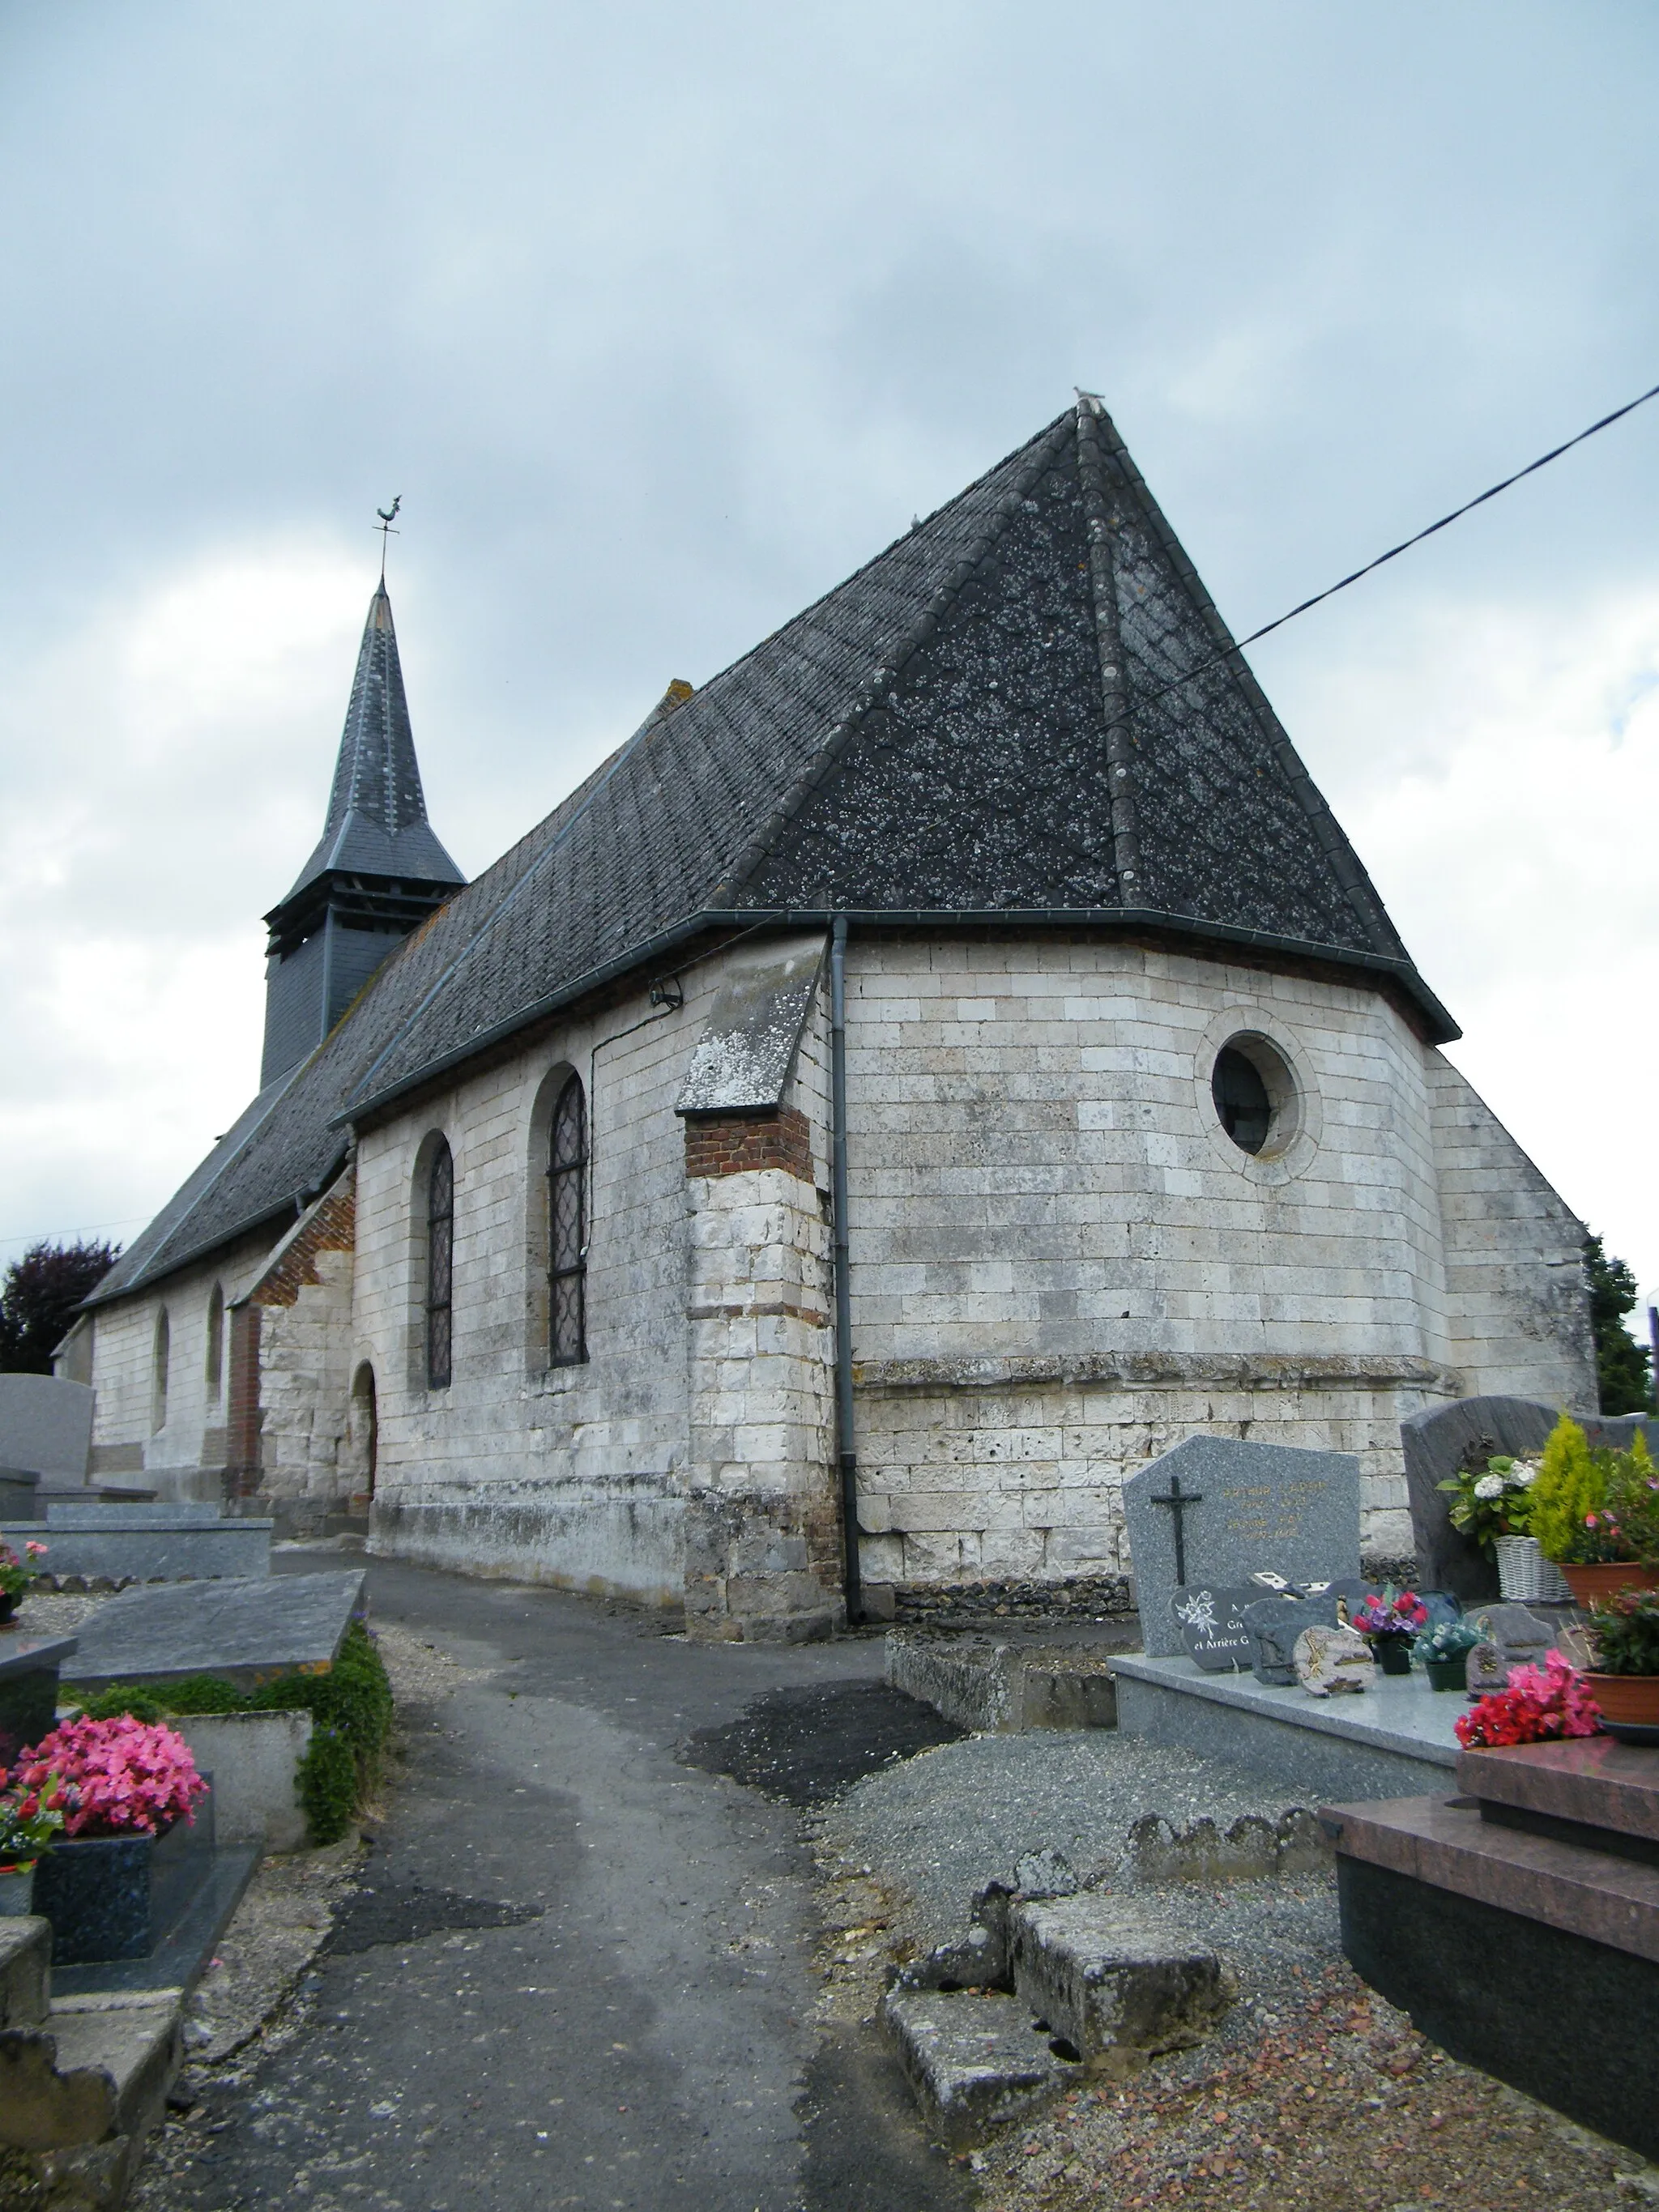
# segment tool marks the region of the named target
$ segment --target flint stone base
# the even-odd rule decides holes
[[[900,2063],[932,2133],[949,2146],[961,2148],[983,2140],[993,2130],[1024,2117],[1078,2077],[1081,2069],[1054,2051],[1055,2038],[1035,2026],[1028,2006],[1013,1996],[976,1990],[921,1992],[896,1989],[883,2001],[882,2019],[896,2045]]]

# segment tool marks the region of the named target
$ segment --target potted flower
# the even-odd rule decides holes
[[[47,1546],[37,1540],[27,1540],[21,1555],[3,1542],[0,1542],[0,1631],[15,1627],[15,1611],[17,1604],[42,1571],[36,1562],[46,1554]]]
[[[64,1814],[58,1808],[55,1777],[41,1790],[13,1781],[5,1770],[0,1768],[0,1918],[30,1914],[36,1865],[64,1824]]]
[[[1583,1429],[1563,1414],[1547,1444],[1532,1494],[1531,1528],[1546,1559],[1557,1564],[1568,1595],[1584,1607],[1626,1587],[1659,1587],[1659,1475],[1639,1430],[1628,1452],[1590,1449]]]
[[[1596,1666],[1584,1676],[1599,1705],[1607,1732],[1633,1742],[1659,1743],[1659,1589],[1649,1588],[1621,1591],[1597,1604],[1592,1612],[1589,1634]]]
[[[1422,1664],[1432,1689],[1437,1692],[1466,1690],[1468,1652],[1481,1640],[1480,1632],[1467,1621],[1460,1620],[1440,1621],[1416,1637],[1412,1653]]]
[[[1507,1688],[1480,1699],[1454,1723],[1457,1740],[1465,1748],[1492,1747],[1591,1736],[1600,1731],[1601,1717],[1587,1675],[1578,1673],[1558,1650],[1550,1650],[1541,1668],[1521,1664],[1510,1669]]]
[[[1349,1610],[1348,1626],[1368,1640],[1382,1673],[1399,1675],[1410,1673],[1413,1640],[1428,1624],[1427,1607],[1411,1591],[1397,1592],[1389,1584],[1382,1595],[1370,1594]]]
[[[1437,1486],[1453,1498],[1448,1515],[1453,1526],[1480,1546],[1497,1564],[1501,1595],[1514,1601],[1565,1601],[1569,1594],[1558,1570],[1546,1561],[1535,1537],[1529,1532],[1534,1487],[1540,1471],[1537,1460],[1500,1453],[1480,1460]]]
[[[63,1835],[37,1869],[34,1906],[53,1923],[53,1960],[63,1965],[143,1956],[152,1948],[151,1901],[152,1864],[156,1850],[193,1822],[195,1802],[207,1792],[185,1740],[174,1729],[123,1715],[106,1721],[81,1717],[62,1723],[19,1759],[15,1778],[30,1790],[48,1791],[63,1816]]]

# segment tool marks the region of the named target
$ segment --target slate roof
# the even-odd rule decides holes
[[[371,599],[361,645],[322,837],[276,912],[288,906],[307,885],[331,871],[459,886],[465,878],[428,825],[389,599],[383,578]]]
[[[1086,396],[1036,438],[694,694],[676,685],[648,720],[562,805],[398,949],[319,1051],[232,1134],[94,1292],[94,1302],[148,1282],[323,1186],[344,1156],[344,1126],[596,986],[714,924],[770,916],[798,929],[840,911],[890,923],[980,920],[1161,930],[1336,962],[1392,978],[1439,1042],[1458,1031],[1417,973],[1361,866],[1253,678],[1097,399]],[[388,606],[382,629],[373,607],[358,678],[367,696],[384,637],[383,704],[363,714],[386,762],[379,804],[398,781],[400,690]],[[351,822],[345,744],[329,823]]]

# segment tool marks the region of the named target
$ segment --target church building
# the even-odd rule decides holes
[[[308,1528],[355,1514],[376,1553],[683,1607],[696,1636],[801,1638],[919,1593],[980,1583],[1121,1588],[1123,1478],[1192,1431],[1344,1449],[1362,1458],[1368,1551],[1410,1550],[1398,1424],[1418,1408],[1474,1392],[1595,1404],[1580,1224],[1441,1051],[1460,1032],[1417,968],[1098,401],[1090,397],[701,689],[676,682],[628,741],[479,878],[466,884],[428,823],[385,585],[372,599],[322,839],[269,922],[265,1048],[258,1096],[88,1300],[59,1365],[97,1387],[94,1470]]]

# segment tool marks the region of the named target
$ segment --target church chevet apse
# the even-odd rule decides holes
[[[88,1301],[58,1367],[96,1386],[95,1471],[308,1528],[355,1513],[376,1553],[678,1607],[702,1637],[792,1639],[832,1632],[852,1601],[880,1617],[912,1593],[991,1582],[1122,1590],[1124,1476],[1194,1431],[1355,1451],[1362,1459],[1367,1551],[1409,1552],[1399,1423],[1423,1407],[1476,1392],[1594,1404],[1580,1224],[1439,1049],[1460,1032],[1419,972],[1099,403],[1090,397],[701,689],[675,683],[631,738],[492,867],[467,884],[428,822],[385,585],[372,598],[321,841],[268,921],[267,1018],[258,1095]]]

